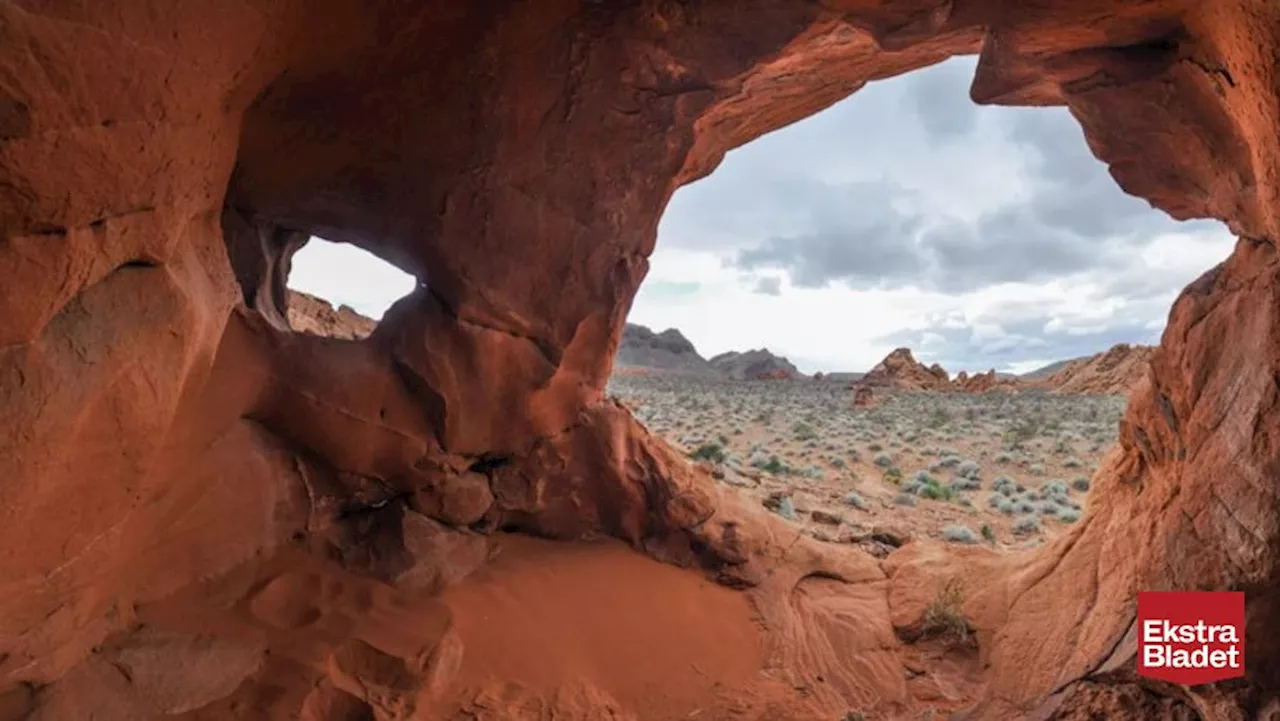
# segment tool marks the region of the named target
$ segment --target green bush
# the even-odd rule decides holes
[[[708,461],[719,464],[724,462],[726,458],[726,453],[724,448],[721,444],[715,443],[703,443],[688,456],[695,461]]]

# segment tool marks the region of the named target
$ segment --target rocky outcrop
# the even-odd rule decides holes
[[[1090,357],[1073,360],[1052,374],[1037,380],[1036,385],[1049,388],[1058,393],[1126,394],[1147,374],[1155,349],[1149,346],[1118,344],[1108,350]]]
[[[638,368],[704,374],[711,374],[717,371],[697,351],[693,344],[682,335],[679,330],[672,328],[656,334],[645,326],[626,323],[614,362],[616,368]]]
[[[359,314],[349,306],[343,305],[335,309],[325,300],[299,291],[289,290],[287,296],[287,311],[286,316],[289,326],[296,331],[321,336],[350,340],[358,340],[368,337],[376,326],[376,321]]]
[[[972,376],[961,370],[953,380],[947,371],[936,363],[927,367],[916,360],[909,348],[902,347],[894,350],[868,372],[850,385],[857,391],[864,389],[892,389],[922,392],[950,392],[983,393],[1000,389],[1011,389],[1015,386],[1011,381],[998,376],[994,369]]]
[[[774,355],[767,349],[755,349],[744,352],[730,351],[713,357],[708,361],[719,373],[728,378],[736,380],[782,380],[798,378],[804,375],[784,357]]]
[[[872,388],[889,388],[918,391],[930,391],[949,390],[952,384],[946,371],[936,364],[931,369],[918,362],[908,348],[898,348],[893,351],[857,381],[857,385]]]
[[[363,2],[256,0],[234,3],[109,2],[0,4],[0,270],[0,701],[7,716],[26,719],[685,718],[908,718],[962,708],[969,719],[1072,718],[1191,711],[1205,719],[1265,718],[1277,709],[1280,512],[1276,492],[1280,196],[1280,93],[1274,77],[1280,10],[1274,2],[828,3]],[[1181,293],[1146,379],[1133,390],[1117,448],[1096,475],[1088,514],[1054,542],[1011,557],[913,540],[881,562],[854,548],[817,544],[726,494],[601,395],[665,205],[675,188],[710,173],[728,150],[827,106],[870,82],[967,52],[980,57],[970,95],[979,103],[1068,106],[1121,187],[1179,218],[1220,217],[1242,238],[1231,258]],[[1249,675],[1233,684],[1135,687],[1134,598],[1139,589],[1246,589]],[[288,257],[312,234],[360,245],[418,277],[419,285],[358,343],[292,332],[285,321]],[[939,650],[919,633],[925,607],[957,578],[976,646]]]

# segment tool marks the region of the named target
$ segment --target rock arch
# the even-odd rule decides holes
[[[403,717],[449,690],[461,643],[438,606],[422,612],[415,666],[368,628],[370,600],[407,588],[428,596],[487,563],[495,527],[557,538],[610,535],[665,561],[697,568],[747,592],[764,623],[765,694],[749,710],[762,718],[808,718],[857,706],[889,719],[920,708],[921,694],[903,681],[903,646],[892,631],[914,622],[926,591],[960,574],[984,590],[967,602],[980,638],[982,673],[949,703],[977,719],[1194,709],[1203,718],[1249,718],[1274,709],[1276,559],[1276,318],[1280,85],[1274,64],[1280,9],[1266,1],[1004,3],[958,0],[695,3],[674,0],[453,3],[251,0],[229,4],[136,2],[0,4],[0,311],[0,689],[5,703],[51,719],[109,701],[130,719],[187,713],[354,718],[364,712]],[[1242,239],[1231,258],[1189,286],[1177,301],[1149,380],[1135,394],[1086,520],[1060,542],[1008,562],[914,544],[882,563],[805,543],[731,502],[600,394],[664,204],[676,187],[711,172],[728,149],[829,105],[870,81],[975,51],[980,58],[971,93],[978,103],[1066,104],[1121,187],[1179,218],[1219,217]],[[1136,690],[1127,676],[1134,591],[1155,588],[1241,588],[1251,592],[1250,676],[1244,683],[1204,689]],[[279,332],[279,259],[307,232],[359,244],[425,281],[364,342],[341,344]],[[533,701],[582,713],[636,710],[590,686]],[[299,606],[298,597],[337,588],[325,613]]]

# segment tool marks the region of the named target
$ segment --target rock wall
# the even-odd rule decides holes
[[[1193,709],[1202,719],[1256,719],[1276,709],[1276,406],[1280,90],[1275,65],[1280,8],[1266,0],[1002,3],[986,0],[849,2],[613,3],[559,0],[429,3],[277,0],[80,3],[0,2],[0,455],[0,709],[15,719],[446,718],[675,718],[701,707],[706,718],[809,719],[858,711],[870,718],[915,718],[924,708],[966,709],[968,718],[1085,718],[1135,695],[1159,700],[1132,708]],[[675,188],[711,172],[727,150],[825,107],[869,82],[973,51],[980,55],[971,95],[979,103],[1068,106],[1121,187],[1179,218],[1220,217],[1243,239],[1231,259],[1188,287],[1176,304],[1147,382],[1134,391],[1118,447],[1095,480],[1094,506],[1068,537],[1010,560],[912,542],[885,561],[808,542],[733,502],[601,395],[631,300],[645,273],[660,213]],[[577,681],[556,648],[527,643],[520,623],[477,623],[449,593],[480,593],[496,574],[534,573],[491,563],[514,533],[569,539],[615,537],[656,559],[701,571],[748,596],[759,621],[723,629],[762,670],[755,683],[737,685],[733,664],[699,656],[709,682],[682,697],[637,693],[602,654]],[[1137,588],[1234,588],[1250,592],[1249,678],[1193,689],[1134,686],[1131,622]],[[420,284],[360,343],[293,333],[285,322],[284,268],[311,233],[361,245],[418,277]],[[954,576],[967,579],[977,650],[956,659],[909,640],[930,594]],[[494,686],[468,676],[465,658],[505,659],[512,648],[537,656],[524,677]],[[687,638],[699,619],[631,616],[639,638]],[[594,637],[586,615],[564,632]]]
[[[1128,344],[1118,344],[1106,351],[1089,357],[1075,360],[1046,378],[1038,379],[1034,384],[1065,393],[1125,394],[1146,376],[1155,349],[1147,346],[1132,346]]]
[[[360,340],[369,336],[376,326],[376,321],[361,315],[348,306],[343,305],[335,309],[328,301],[299,291],[289,290],[287,294],[287,307],[286,318],[290,328],[295,331],[320,336],[331,337],[349,340]]]

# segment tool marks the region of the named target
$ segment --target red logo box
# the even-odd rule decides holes
[[[1244,676],[1244,655],[1245,601],[1243,592],[1138,592],[1138,675],[1146,677],[1186,685],[1204,684]]]

